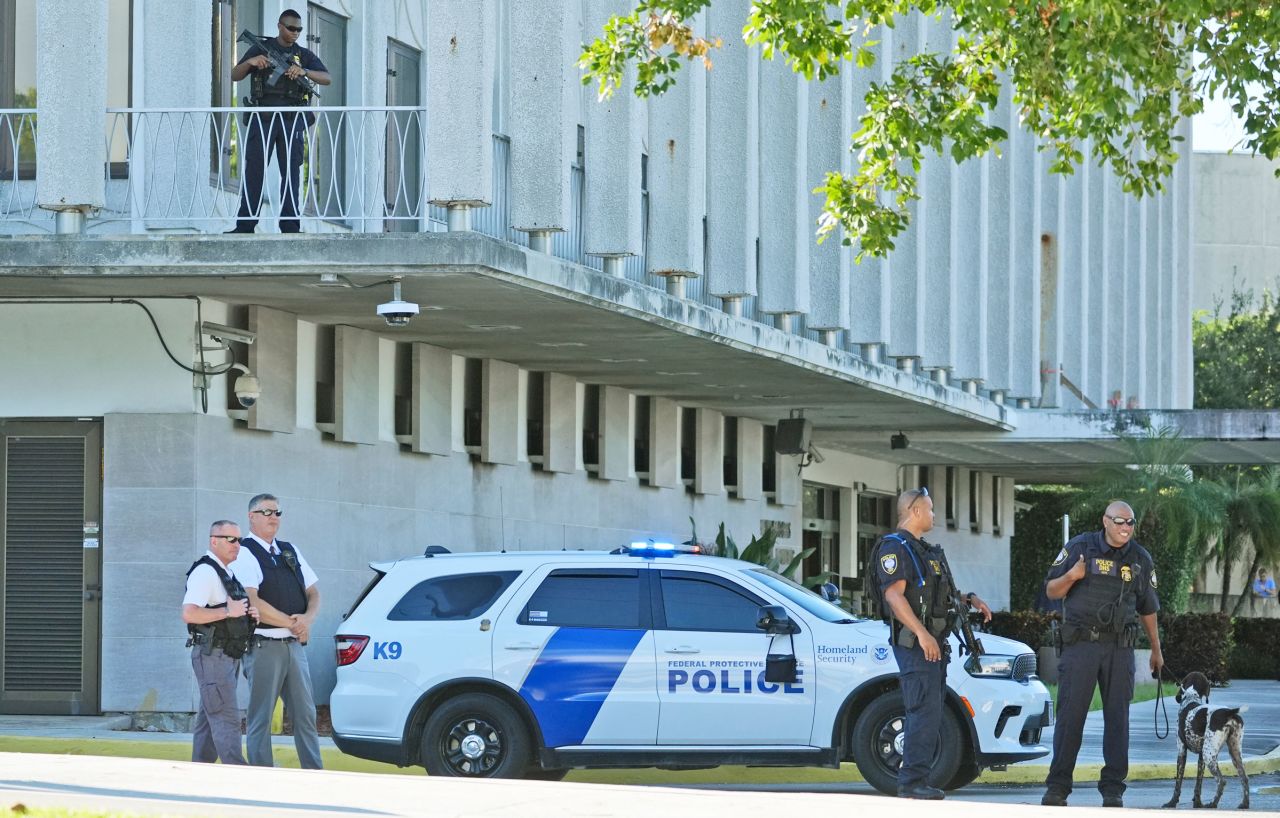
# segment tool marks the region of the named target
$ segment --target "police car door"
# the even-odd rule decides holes
[[[704,571],[653,569],[653,607],[660,707],[658,743],[664,745],[809,745],[816,698],[812,638],[807,627],[793,637],[800,671],[795,684],[775,684],[765,680],[765,658],[768,652],[790,652],[791,640],[784,636],[771,638],[756,627],[759,605],[780,603],[763,597],[728,578]]]
[[[498,618],[493,641],[494,678],[518,691],[536,717],[546,747],[567,747],[581,745],[654,745],[658,712],[655,684],[654,643],[650,627],[646,569],[640,566],[624,568],[570,567],[560,563],[540,567]]]

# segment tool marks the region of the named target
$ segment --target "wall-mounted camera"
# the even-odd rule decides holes
[[[208,336],[214,340],[224,344],[229,342],[242,343],[251,346],[256,340],[256,333],[248,330],[223,325],[208,321],[203,321],[200,328],[201,333]]]
[[[255,405],[261,394],[260,381],[244,364],[235,363],[230,369],[239,370],[244,373],[236,378],[233,387],[234,394],[241,406],[247,409]]]

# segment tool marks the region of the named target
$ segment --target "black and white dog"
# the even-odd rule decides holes
[[[1248,810],[1250,803],[1249,783],[1241,752],[1244,724],[1239,708],[1213,708],[1208,705],[1210,682],[1204,674],[1193,671],[1184,678],[1175,700],[1181,705],[1178,717],[1178,736],[1179,750],[1175,787],[1172,799],[1163,806],[1172,809],[1178,804],[1182,787],[1188,750],[1199,755],[1193,804],[1195,808],[1217,808],[1226,786],[1225,778],[1219,767],[1218,756],[1223,746],[1227,748],[1243,787],[1243,798],[1238,808]],[[1212,802],[1205,804],[1201,801],[1202,782],[1206,765],[1217,781],[1217,790]]]

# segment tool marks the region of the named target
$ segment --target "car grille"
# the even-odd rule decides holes
[[[1028,653],[1017,656],[1014,661],[1012,677],[1020,681],[1024,681],[1037,674],[1038,667],[1036,654]]]

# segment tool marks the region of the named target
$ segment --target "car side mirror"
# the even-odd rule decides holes
[[[839,588],[835,583],[827,582],[818,587],[818,593],[824,600],[835,604],[839,604],[841,597]]]
[[[765,605],[758,608],[758,618],[756,626],[770,636],[795,634],[799,631],[795,623],[791,621],[786,611],[782,606],[772,605]]]

